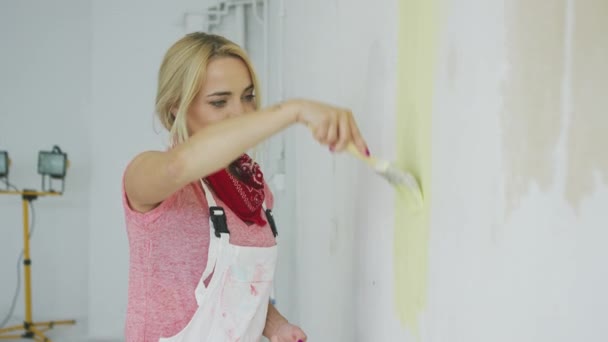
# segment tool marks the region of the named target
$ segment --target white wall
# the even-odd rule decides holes
[[[392,193],[387,184],[351,157],[345,155],[333,156],[328,150],[317,145],[307,130],[301,128],[296,131],[296,138],[288,153],[296,180],[296,240],[295,285],[296,319],[306,330],[311,340],[324,341],[385,341],[398,339],[399,325],[393,317],[390,303],[391,283],[390,268],[392,220]],[[287,1],[285,19],[285,89],[287,97],[309,97],[349,107],[353,110],[367,139],[373,154],[392,158],[394,151],[394,76],[396,48],[396,1],[339,1],[319,1]],[[390,339],[361,337],[368,332],[385,333]],[[368,321],[383,324],[375,326]]]
[[[451,1],[441,39],[433,118],[433,210],[430,249],[429,305],[423,322],[425,341],[605,341],[608,337],[608,330],[605,325],[608,278],[605,266],[608,252],[602,244],[608,237],[606,154],[599,146],[606,146],[606,140],[600,132],[608,128],[605,117],[606,99],[600,92],[606,89],[608,46],[606,40],[608,7],[604,1],[488,1]],[[566,190],[571,187],[583,195],[577,200]],[[583,145],[588,147],[574,155],[571,148]],[[593,125],[583,136],[572,133]],[[585,165],[586,171],[578,172],[577,165]]]
[[[604,271],[608,253],[601,243],[607,239],[607,158],[599,146],[606,146],[605,99],[608,45],[600,39],[608,32],[605,22],[608,8],[603,1],[528,2],[524,1],[461,1],[442,2],[434,101],[432,143],[432,221],[430,229],[428,306],[420,315],[420,339],[426,341],[600,341],[608,338],[603,318],[606,312],[608,272]],[[290,154],[297,168],[297,224],[296,301],[299,320],[315,340],[416,341],[413,331],[405,330],[395,316],[395,300],[393,284],[393,198],[382,182],[343,158],[333,161],[301,131]],[[285,82],[288,95],[309,96],[350,105],[357,114],[374,154],[393,158],[394,114],[396,2],[372,2],[360,1],[288,2],[285,31],[288,37]],[[345,184],[355,184],[356,189],[347,189]],[[356,171],[344,170],[350,164]]]
[[[31,243],[33,290],[33,314],[36,321],[46,320],[79,319],[79,326],[71,329],[86,329],[88,287],[89,249],[89,186],[91,179],[87,104],[90,99],[90,7],[88,1],[64,0],[51,2],[41,1],[7,1],[0,2],[0,40],[2,44],[0,56],[0,149],[9,151],[13,164],[10,181],[20,188],[41,189],[41,180],[37,173],[37,156],[39,150],[50,150],[55,143],[68,153],[71,163],[67,178],[65,196],[58,198],[41,198],[35,201],[35,229]],[[0,320],[4,318],[9,308],[16,284],[16,269],[17,259],[22,247],[22,222],[21,199],[16,196],[0,196],[1,235],[0,242]],[[18,324],[24,320],[23,284],[13,319],[8,324]]]

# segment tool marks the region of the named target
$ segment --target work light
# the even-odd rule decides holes
[[[66,175],[68,164],[67,154],[62,151],[56,144],[51,151],[39,151],[38,160],[38,172],[42,177],[42,188],[44,192],[48,190],[53,191],[51,181],[53,179],[61,180],[62,184],[62,193],[64,189],[64,179]],[[49,179],[49,190],[46,186],[46,179]]]

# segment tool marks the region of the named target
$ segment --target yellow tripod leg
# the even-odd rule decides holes
[[[0,340],[8,340],[31,339],[43,342],[53,342],[49,338],[44,335],[44,332],[51,329],[57,325],[72,325],[77,324],[75,320],[50,321],[42,322],[32,322],[32,315],[31,266],[29,236],[29,203],[39,196],[52,195],[59,195],[56,193],[48,193],[25,190],[21,192],[8,192],[0,191],[0,194],[18,194],[22,196],[23,219],[23,224],[24,282],[25,312],[25,320],[23,324],[8,327],[0,329]],[[17,332],[23,332],[16,336]]]

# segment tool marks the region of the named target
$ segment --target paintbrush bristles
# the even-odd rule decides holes
[[[410,173],[402,170],[395,166],[395,165],[385,161],[386,162],[381,163],[377,163],[376,168],[376,172],[381,175],[390,183],[395,187],[403,189],[406,188],[412,194],[419,205],[421,205],[423,201],[421,189],[418,182],[414,176]]]
[[[347,149],[352,155],[365,162],[375,170],[378,174],[382,176],[392,185],[398,190],[402,189],[411,194],[415,199],[418,205],[421,206],[423,201],[421,189],[417,180],[412,174],[398,168],[393,164],[385,160],[377,159],[369,156],[365,156],[359,152],[352,142],[347,147]]]

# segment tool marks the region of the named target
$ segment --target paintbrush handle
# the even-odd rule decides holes
[[[366,163],[371,167],[375,169],[378,162],[375,158],[366,156],[360,152],[354,144],[354,143],[350,142],[349,143],[345,149],[355,157]],[[312,127],[308,124],[308,128],[312,131]]]
[[[347,151],[357,158],[374,168],[377,164],[377,160],[375,158],[366,156],[362,154],[352,142],[350,142],[347,146]]]

